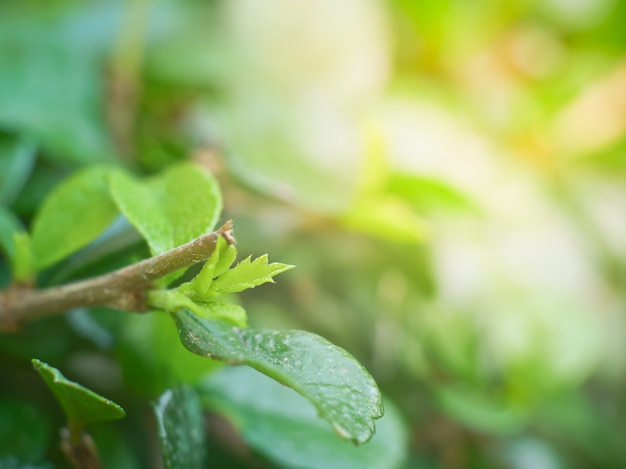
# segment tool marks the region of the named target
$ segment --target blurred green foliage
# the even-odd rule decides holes
[[[152,0],[51,2],[6,0],[0,4],[0,244],[7,255],[0,265],[0,282],[29,277],[30,261],[15,254],[24,242],[1,233],[31,225],[33,215],[54,186],[78,169],[107,162],[150,175],[186,158],[201,163],[219,177],[227,216],[235,219],[239,251],[272,256],[299,267],[275,286],[246,292],[241,298],[253,327],[302,328],[317,332],[350,351],[366,366],[400,414],[404,429],[395,428],[402,456],[388,462],[419,468],[625,468],[626,454],[620,437],[626,429],[626,242],[626,115],[623,110],[626,93],[626,2],[606,0],[492,1],[416,0],[196,1]],[[155,399],[172,377],[192,381],[206,370],[183,354],[175,334],[160,333],[159,319],[129,318],[102,309],[34,322],[17,335],[1,336],[0,429],[25,427],[22,443],[0,447],[0,465],[61,463],[48,430],[63,421],[26,363],[35,355],[120,403],[129,415],[147,415],[143,398]],[[102,272],[145,256],[148,249],[125,227],[111,231],[107,249],[89,246],[75,256],[89,260],[89,270],[74,258],[51,266],[37,278],[42,286]],[[259,462],[219,419],[209,418],[208,437],[218,467],[256,467],[260,464],[295,464],[259,446],[259,429],[250,420],[265,409],[249,407],[232,417],[251,447],[272,462]],[[115,467],[143,467],[155,460],[145,418],[130,419],[126,429],[104,428],[93,437]],[[155,344],[173,353],[159,361],[143,353]],[[226,385],[216,384],[224,406],[232,406]],[[49,411],[32,410],[40,398]]]

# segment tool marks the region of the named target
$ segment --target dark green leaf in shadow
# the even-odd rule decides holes
[[[224,414],[233,422],[249,445],[281,466],[314,469],[390,469],[400,467],[407,454],[407,437],[401,418],[393,406],[387,405],[384,417],[378,421],[376,434],[366,445],[358,447],[336,437],[332,430],[316,413],[315,407],[294,391],[247,367],[226,367],[208,376],[199,387],[199,393],[207,407]]]
[[[33,405],[15,400],[0,399],[0,467],[25,467],[42,460],[50,442],[51,432],[51,423],[45,413]],[[9,465],[8,460],[14,460],[15,466]]]
[[[55,368],[37,359],[33,359],[32,364],[42,377],[61,405],[70,423],[76,428],[80,428],[87,424],[119,419],[125,416],[124,410],[117,404],[74,382],[68,380]]]
[[[97,166],[80,172],[72,176],[54,189],[44,201],[33,222],[32,241],[34,261],[39,271],[85,246],[103,232],[118,214],[109,192],[109,177],[114,170],[108,167]]]
[[[322,418],[328,421],[339,435],[352,441],[356,444],[362,444],[371,438],[375,430],[374,419],[381,417],[383,413],[382,399],[376,384],[364,367],[345,351],[317,335],[303,331],[279,331],[259,329],[240,329],[224,321],[203,319],[185,308],[173,314],[182,342],[193,353],[218,359],[234,365],[246,364],[256,369],[285,385],[294,389],[312,402]]]
[[[191,353],[182,345],[177,332],[167,314],[155,312],[150,314],[124,315],[121,321],[117,338],[115,351],[122,368],[125,385],[138,394],[149,399],[154,399],[166,390],[181,382],[192,385],[196,383],[203,375],[224,364]]]
[[[164,469],[203,469],[206,457],[204,424],[201,404],[196,392],[187,387],[181,386],[164,392],[152,406],[156,417],[159,441],[163,460]]]

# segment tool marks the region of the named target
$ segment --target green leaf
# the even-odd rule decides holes
[[[42,377],[59,402],[65,413],[71,426],[75,428],[80,428],[87,424],[119,419],[125,416],[124,410],[117,404],[74,382],[68,380],[55,368],[37,359],[33,359],[32,364]]]
[[[267,254],[251,261],[251,256],[245,259],[231,269],[226,271],[212,282],[211,291],[216,294],[220,294],[238,292],[269,282],[274,283],[273,277],[294,267],[295,266],[279,263],[274,263],[268,264],[268,257]]]
[[[207,300],[199,300],[191,298],[177,289],[173,290],[153,290],[148,293],[148,305],[154,308],[172,313],[182,309],[188,309],[201,318],[210,319],[219,319],[227,321],[236,326],[243,327],[247,327],[248,316],[243,308],[236,304],[219,301]]]
[[[415,213],[407,202],[396,196],[384,194],[366,198],[359,201],[341,218],[341,222],[351,230],[368,234],[388,241],[413,244],[423,242],[428,235],[427,223]]]
[[[156,193],[154,189],[146,183],[140,181],[120,171],[111,178],[111,193],[118,207],[128,220],[139,232],[147,242],[153,255],[165,252],[173,248],[173,229],[167,217],[160,194]]]
[[[33,139],[23,136],[20,138],[16,138],[12,145],[0,147],[0,204],[8,205],[13,202],[16,197],[22,189],[33,168],[36,152],[36,145]]]
[[[303,331],[278,331],[259,329],[239,329],[224,321],[203,319],[185,308],[173,314],[183,344],[193,353],[221,360],[234,365],[244,364],[256,369],[300,393],[314,404],[322,418],[328,421],[339,435],[359,444],[369,441],[375,430],[374,419],[381,417],[383,413],[381,395],[373,379],[361,364],[345,351],[319,336]]]
[[[187,163],[181,163],[170,168],[153,180],[144,182],[138,181],[124,174],[119,174],[112,178],[111,189],[114,198],[119,208],[129,221],[145,237],[153,255],[160,254],[192,240],[213,230],[219,218],[222,208],[222,198],[217,182],[211,175],[195,165]]]
[[[201,404],[196,392],[185,386],[181,386],[164,392],[152,406],[156,417],[159,441],[163,460],[164,469],[200,469],[204,467],[206,458],[204,423]]]
[[[188,163],[183,163],[170,167],[164,174],[165,202],[168,218],[174,229],[173,237],[174,247],[184,244],[204,234],[211,232],[215,227],[220,217],[223,206],[222,196],[217,182],[213,176],[196,165]]]
[[[191,298],[195,300],[203,300],[211,299],[216,295],[211,293],[211,286],[214,278],[220,275],[227,270],[234,261],[237,254],[236,249],[233,245],[229,245],[223,237],[218,236],[215,249],[198,274],[190,281],[180,286],[178,290]]]
[[[28,233],[24,231],[20,222],[17,217],[0,205],[0,250],[4,251],[10,262],[14,279],[18,281],[24,281],[32,277],[33,273],[32,262],[31,241]]]
[[[40,270],[60,260],[83,247],[93,240],[106,229],[118,213],[109,193],[108,180],[113,168],[97,166],[80,172],[72,176],[54,189],[44,202],[36,215],[33,223],[32,242],[34,258],[37,269]]]
[[[404,173],[395,173],[389,179],[385,189],[388,193],[396,195],[401,197],[411,205],[415,211],[422,213],[429,212],[437,209],[450,211],[453,210],[474,214],[479,214],[480,210],[474,201],[460,190],[449,184],[437,179]]]
[[[376,434],[365,446],[357,447],[337,437],[330,427],[318,416],[313,405],[294,391],[247,367],[226,367],[210,375],[201,383],[198,390],[203,401],[209,409],[225,414],[235,425],[249,445],[282,467],[294,467],[312,469],[390,469],[400,467],[407,453],[407,435],[399,414],[392,405],[386,405],[385,415],[378,421]]]
[[[179,289],[174,289],[170,290],[153,290],[148,293],[147,305],[160,310],[172,313],[176,312],[181,309],[188,309],[198,316],[207,319],[218,319],[227,321],[236,326],[243,327],[247,327],[247,314],[243,308],[235,304],[224,302],[209,300],[202,300],[192,299]]]
[[[462,424],[477,431],[495,434],[512,434],[521,430],[528,420],[528,409],[523,407],[499,400],[472,389],[449,385],[436,388],[436,398],[442,409],[451,417]]]

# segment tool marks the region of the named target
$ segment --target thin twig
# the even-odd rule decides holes
[[[205,260],[213,253],[218,237],[223,237],[229,244],[233,244],[232,223],[229,219],[220,229],[167,252],[106,274],[69,284],[42,289],[33,289],[20,286],[11,287],[0,293],[0,331],[14,331],[17,325],[23,322],[62,313],[73,308],[91,306],[106,306],[125,311],[146,311],[145,299],[147,290],[151,288],[154,281],[164,276]]]

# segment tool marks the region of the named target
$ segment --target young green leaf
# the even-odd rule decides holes
[[[42,205],[33,222],[32,243],[34,259],[37,271],[47,267],[85,246],[103,232],[118,214],[109,192],[109,177],[115,169],[98,166],[77,173],[55,188]]]
[[[59,402],[67,417],[71,427],[80,428],[88,424],[119,419],[125,416],[124,410],[117,404],[74,382],[68,380],[55,368],[37,359],[33,359],[32,364],[42,377]]]
[[[111,179],[110,187],[112,195],[121,212],[143,237],[149,245],[152,254],[156,255],[168,251],[174,247],[173,238],[173,228],[167,217],[160,195],[151,186],[119,171]]]
[[[33,276],[31,241],[29,235],[23,228],[17,217],[0,205],[0,250],[5,252],[7,257],[10,262],[13,276],[16,281],[25,281]]]
[[[201,404],[196,392],[184,385],[164,392],[152,406],[156,417],[159,441],[163,460],[164,469],[200,469],[205,467],[206,454],[204,441],[205,435]]]
[[[191,281],[182,285],[177,289],[194,300],[209,300],[217,295],[211,293],[210,289],[214,278],[226,271],[235,260],[237,253],[234,245],[229,245],[221,235],[217,240],[215,249],[211,256],[207,260],[201,270]]]
[[[339,435],[352,441],[356,444],[361,444],[369,440],[375,431],[374,420],[381,417],[383,413],[381,396],[375,382],[363,366],[345,351],[316,335],[303,331],[278,331],[259,329],[240,329],[224,321],[203,319],[185,308],[173,313],[183,344],[193,353],[221,360],[234,365],[249,365],[283,384],[292,388],[312,402],[322,418],[328,421]]]
[[[337,438],[331,428],[318,416],[314,406],[303,397],[290,389],[248,367],[225,367],[206,376],[198,387],[198,392],[207,409],[223,414],[234,423],[245,441],[253,448],[281,467],[294,467],[310,469],[391,469],[401,467],[407,454],[407,435],[398,411],[391,405],[385,405],[385,414],[376,424],[376,433],[366,446],[357,447],[344,440]]]
[[[174,247],[184,244],[204,234],[211,232],[216,226],[223,208],[223,203],[220,189],[216,180],[213,176],[196,165],[188,163],[182,163],[171,167],[163,174],[164,200],[168,218],[173,227],[173,237]]]
[[[247,327],[247,314],[243,308],[235,304],[225,302],[210,300],[193,299],[178,289],[173,289],[169,290],[153,290],[148,293],[147,305],[160,310],[172,313],[182,309],[188,309],[201,318],[212,319],[217,319],[227,321],[236,326],[241,327]]]
[[[147,241],[153,255],[161,254],[211,231],[215,226],[222,211],[222,199],[217,182],[211,175],[194,164],[182,163],[172,167],[154,179],[144,182],[138,181],[127,175],[119,174],[112,178],[111,189],[114,198],[121,211]]]
[[[269,282],[274,283],[273,277],[294,267],[295,266],[279,263],[272,263],[268,264],[268,256],[264,255],[251,262],[251,256],[245,259],[231,269],[226,271],[211,283],[211,291],[215,294],[220,294],[238,292]]]

